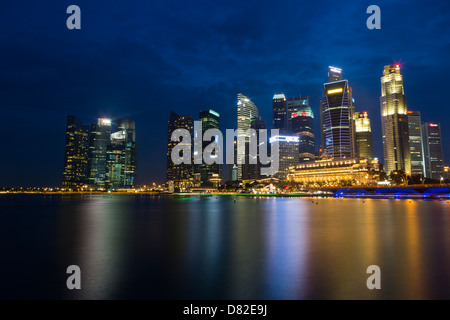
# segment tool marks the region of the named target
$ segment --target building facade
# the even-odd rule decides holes
[[[221,179],[222,175],[222,166],[219,164],[206,164],[202,159],[202,164],[194,165],[195,174],[199,173],[199,179],[202,186],[210,185],[214,184],[211,179],[217,180],[218,178]],[[210,129],[220,129],[220,114],[213,110],[212,109],[200,111],[199,115],[199,119],[202,123],[202,130],[203,134]],[[215,157],[219,157],[219,153],[223,151],[218,148],[221,143],[219,140],[219,136],[215,136],[214,140],[208,141],[202,141],[202,150],[204,150],[210,143],[214,141],[218,145],[215,149],[218,153],[211,155]]]
[[[393,171],[402,170],[408,174],[411,174],[411,163],[408,122],[406,96],[404,92],[403,79],[402,75],[400,71],[400,66],[398,65],[386,65],[383,70],[383,75],[381,78],[381,96],[380,100],[382,127],[382,133],[384,157],[384,171],[389,174]]]
[[[291,169],[287,178],[287,180],[306,186],[327,186],[360,185],[367,185],[376,184],[376,177],[380,172],[380,167],[378,161],[376,160],[370,162],[366,159],[347,158],[339,159],[326,159],[302,163]]]
[[[237,128],[243,130],[243,131],[240,135],[237,140],[237,174],[238,180],[243,180],[243,166],[242,164],[248,156],[246,156],[246,144],[249,140],[248,130],[251,129],[251,119],[259,117],[259,111],[256,105],[247,97],[241,94],[238,94],[237,98]]]
[[[106,188],[110,190],[125,189],[130,189],[134,187],[137,164],[137,148],[135,138],[136,134],[134,121],[125,119],[118,119],[116,122],[116,130],[111,135],[110,143],[107,147]]]
[[[291,109],[296,112],[290,112],[289,132],[299,137],[299,161],[302,162],[314,160],[315,156],[315,146],[314,123],[314,114],[309,105],[309,97],[300,97],[296,98],[289,98],[287,103],[295,106]]]
[[[444,163],[442,146],[441,129],[440,123],[422,123],[422,137],[423,145],[424,163],[425,177],[436,180],[441,180],[444,175]]]
[[[299,162],[299,142],[300,140],[298,136],[283,136],[280,135],[269,138],[269,144],[278,143],[279,153],[279,165],[278,172],[273,176],[276,178],[281,180],[285,180],[289,172],[289,167],[296,166]]]
[[[64,165],[62,186],[64,189],[68,189],[76,191],[82,189],[86,182],[87,168],[88,141],[89,131],[89,126],[82,123],[83,122],[74,116],[68,116],[66,124],[66,133],[65,148]]]
[[[324,151],[333,158],[354,158],[354,147],[353,116],[354,108],[352,98],[352,93],[347,80],[324,83],[324,99],[322,103],[322,113],[325,144],[323,147]]]
[[[88,183],[91,189],[92,188],[106,189],[107,150],[110,143],[111,135],[111,127],[112,123],[111,119],[103,118],[99,118],[96,124],[91,124],[90,131],[89,140],[88,163]]]
[[[166,163],[167,167],[166,172],[166,177],[169,188],[174,190],[172,191],[179,191],[181,192],[189,190],[193,183],[194,171],[193,164],[185,164],[187,163],[175,164],[172,162],[171,155],[173,148],[177,145],[184,146],[192,151],[192,139],[190,142],[174,141],[171,140],[172,133],[177,129],[183,129],[188,130],[192,138],[193,131],[193,120],[192,116],[179,115],[172,111],[171,112],[168,124],[167,147],[167,156]],[[191,158],[192,160],[192,153]]]
[[[373,160],[373,152],[372,137],[370,120],[367,112],[355,112],[353,117],[354,121],[355,137],[355,154],[356,158],[365,158],[369,160],[369,162]]]
[[[411,167],[411,176],[417,176],[423,178],[424,176],[423,146],[422,140],[422,136],[421,115],[419,111],[407,111],[408,123],[408,127],[410,147]]]

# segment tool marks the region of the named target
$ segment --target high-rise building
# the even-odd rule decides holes
[[[192,185],[193,177],[194,173],[193,168],[193,161],[189,164],[182,163],[177,165],[172,162],[171,154],[174,147],[179,144],[185,144],[188,142],[178,141],[171,141],[172,132],[178,129],[184,129],[188,130],[192,138],[193,128],[193,120],[192,116],[181,116],[171,111],[168,125],[167,148],[167,169],[166,173],[167,181],[169,185],[169,190],[172,186],[175,191],[187,191]],[[192,153],[192,140],[189,145]]]
[[[63,181],[62,185],[64,189],[78,190],[82,188],[86,182],[87,166],[87,158],[88,142],[89,126],[82,123],[83,122],[74,116],[68,116],[67,119],[66,129],[65,152],[64,162]]]
[[[441,180],[444,175],[444,163],[442,145],[441,132],[441,128],[440,123],[422,123],[422,136],[424,156],[424,161],[425,177],[430,179]]]
[[[260,139],[259,130],[266,129],[266,121],[261,119],[261,117],[251,119],[251,129],[256,130],[252,134],[251,139],[255,140],[257,145],[256,154],[252,155],[250,153],[250,149],[249,142],[246,142],[245,147],[246,145],[246,155],[248,155],[248,158],[246,158],[246,162],[243,166],[243,175],[242,179],[245,180],[251,179],[252,180],[261,179],[261,164],[259,160],[260,152],[260,143],[261,143]],[[257,163],[255,164],[250,164],[251,158],[253,157],[252,161]]]
[[[237,149],[237,162],[239,163],[245,161],[246,157],[246,151],[245,143],[249,141],[248,129],[251,129],[251,119],[259,117],[259,111],[256,105],[247,97],[241,94],[238,94],[237,99],[237,128],[243,130],[244,132],[240,138],[240,140],[238,136]],[[237,176],[240,181],[243,177],[243,169],[242,164],[238,164]]]
[[[200,180],[203,185],[210,185],[211,183],[210,179],[213,177],[222,177],[222,169],[220,164],[213,164],[209,165],[203,162],[202,160],[202,164],[194,165],[194,172],[200,174]],[[210,129],[219,129],[220,119],[220,114],[213,110],[205,110],[199,112],[199,119],[202,123],[202,132],[204,133]],[[217,136],[214,138],[218,140],[205,141],[202,142],[202,150],[204,150],[211,142],[216,141],[218,147],[220,145],[220,141],[218,141],[219,137]],[[213,156],[219,156],[217,153]],[[222,150],[218,150],[218,152],[222,152]]]
[[[88,181],[91,188],[105,188],[106,180],[107,156],[107,148],[110,143],[111,129],[111,119],[99,118],[97,124],[91,124],[89,139],[88,164]]]
[[[347,80],[341,80],[324,84],[324,98],[321,105],[322,118],[323,124],[322,128],[324,132],[324,146],[322,146],[326,154],[334,158],[354,158],[353,116],[354,108],[352,98],[352,93]]]
[[[396,65],[386,65],[383,70],[383,75],[381,78],[381,96],[380,100],[382,127],[382,132],[384,155],[384,170],[388,174],[396,170],[403,170],[407,174],[411,174],[411,163],[408,122],[406,98],[404,93],[403,78],[400,71],[400,67],[397,63]]]
[[[311,161],[315,159],[314,113],[313,112],[309,105],[309,97],[295,97],[287,99],[289,114],[289,131],[290,133],[299,137],[299,162]]]
[[[325,99],[324,99],[320,101],[320,116],[321,138],[321,147],[325,149],[326,143],[325,131],[326,127],[325,126],[324,109],[326,105]],[[342,69],[335,67],[329,66],[328,69],[328,81],[329,83],[339,81],[343,80],[342,79]]]
[[[131,120],[120,119],[116,121],[116,131],[111,134],[111,139],[110,143],[107,147],[106,185],[108,189],[128,189],[133,187],[134,185],[136,173],[136,164],[137,160],[135,136],[135,122]]]
[[[421,113],[418,111],[407,111],[408,123],[408,127],[410,147],[411,167],[411,175],[414,176],[424,177],[423,148],[422,142],[421,117]]]
[[[279,135],[270,138],[269,141],[271,143],[278,143],[279,149],[279,165],[278,172],[273,176],[276,178],[281,180],[285,180],[289,172],[289,168],[295,166],[299,163],[299,142],[300,140],[298,136],[285,136]]]
[[[275,129],[279,129],[281,133],[282,132],[287,129],[288,123],[287,109],[287,105],[286,98],[284,94],[274,94],[272,102],[272,108],[273,124],[272,128]]]
[[[369,160],[369,162],[373,160],[373,154],[372,137],[370,120],[367,112],[355,112],[353,117],[354,121],[355,137],[355,158],[365,158]]]

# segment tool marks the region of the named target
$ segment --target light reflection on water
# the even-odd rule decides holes
[[[0,249],[11,258],[1,266],[0,272],[9,276],[2,279],[1,298],[128,299],[444,299],[450,298],[450,204],[445,201],[427,201],[356,199],[264,198],[234,197],[208,197],[172,198],[160,196],[109,195],[81,196],[16,196],[0,197]],[[82,291],[70,291],[65,288],[65,268],[72,264],[80,265],[82,273]],[[381,267],[381,290],[368,290],[366,268],[373,263]]]

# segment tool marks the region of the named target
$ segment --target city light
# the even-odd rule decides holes
[[[343,89],[341,88],[339,88],[337,89],[328,90],[327,93],[328,94],[332,94],[339,93],[343,92]]]

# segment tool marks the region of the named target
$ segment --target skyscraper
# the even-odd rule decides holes
[[[352,93],[347,80],[341,80],[324,84],[324,99],[321,105],[322,109],[322,114],[325,145],[323,147],[324,151],[333,158],[350,158],[354,157],[353,128],[353,114],[354,108],[352,98]]]
[[[99,118],[97,124],[91,124],[89,139],[88,164],[88,177],[89,185],[94,188],[105,188],[107,160],[107,148],[110,143],[111,127],[111,119]]]
[[[400,70],[400,66],[398,65],[388,65],[384,66],[383,75],[381,78],[381,97],[380,99],[384,156],[384,169],[388,174],[395,170],[403,170],[407,174],[411,174],[411,164],[408,123],[406,97],[404,93],[403,80]]]
[[[325,124],[324,111],[325,105],[325,101],[324,99],[320,101],[320,111],[319,109],[320,116],[321,138],[321,147],[324,149],[326,145],[325,128],[326,130]],[[328,69],[328,81],[329,83],[339,81],[343,80],[342,79],[342,69],[335,67],[329,66]]]
[[[365,158],[372,162],[373,159],[373,154],[372,137],[370,121],[367,112],[355,112],[354,115],[355,140],[355,158]]]
[[[239,93],[237,97],[237,128],[244,130],[243,135],[240,140],[238,136],[237,151],[237,159],[238,163],[246,159],[246,151],[245,143],[249,141],[249,136],[247,132],[251,127],[251,119],[259,117],[259,111],[255,104],[247,97]],[[239,180],[243,179],[242,178],[242,164],[238,164],[238,168],[237,175]]]
[[[128,189],[134,186],[136,171],[137,154],[136,153],[135,130],[135,122],[131,120],[121,119],[116,120],[116,130],[111,135],[111,139],[110,143],[107,147],[106,185],[108,189],[118,189],[123,188]]]
[[[254,136],[250,137],[255,140],[257,144],[256,155],[250,155],[250,149],[249,142],[246,142],[245,147],[246,145],[246,155],[248,155],[248,158],[246,158],[246,162],[243,166],[243,180],[251,179],[254,180],[261,178],[261,164],[259,160],[260,150],[260,143],[261,143],[258,129],[259,130],[266,129],[266,121],[261,119],[262,118],[259,117],[251,119],[251,129],[256,130],[251,134]],[[257,163],[255,164],[250,164],[250,157],[253,156],[253,160]]]
[[[289,133],[299,137],[299,161],[301,162],[314,160],[315,156],[314,125],[314,114],[309,105],[309,98],[300,96],[301,97],[288,98],[287,102],[289,113],[289,122],[288,120]]]
[[[272,128],[275,129],[279,129],[281,133],[282,132],[286,133],[287,127],[288,125],[287,106],[286,98],[284,94],[274,94],[272,102],[272,108],[273,124]]]
[[[203,185],[209,184],[209,180],[213,177],[218,178],[222,177],[222,169],[220,164],[213,164],[209,165],[203,162],[203,163],[199,165],[194,165],[195,173],[200,173],[200,180]],[[200,111],[199,115],[199,119],[202,123],[202,132],[204,133],[210,129],[219,129],[220,119],[220,114],[210,109],[204,111]],[[203,150],[213,141],[202,141],[202,150]],[[217,136],[214,138],[217,139],[216,143],[220,146],[219,137]],[[222,150],[217,151],[222,153]]]
[[[167,149],[167,168],[166,175],[168,184],[173,186],[174,190],[179,191],[185,191],[191,187],[194,173],[193,168],[193,161],[189,164],[182,163],[177,165],[172,162],[171,154],[174,147],[179,144],[185,144],[188,142],[176,141],[171,141],[172,132],[178,129],[184,129],[188,130],[192,138],[193,128],[193,121],[192,116],[181,116],[171,111],[168,124]],[[189,145],[192,151],[192,140]]]
[[[278,172],[273,176],[276,178],[281,180],[285,180],[289,172],[289,168],[295,166],[299,163],[299,140],[300,140],[298,136],[285,136],[280,135],[269,138],[269,143],[279,143],[279,165]]]
[[[424,173],[423,152],[422,138],[421,119],[421,115],[419,111],[407,111],[408,123],[408,127],[410,146],[411,168],[411,175],[414,176],[424,177]]]
[[[424,159],[425,177],[432,179],[439,180],[444,177],[444,164],[443,155],[440,123],[422,123],[422,139],[423,143]]]
[[[86,182],[87,166],[88,137],[89,131],[89,126],[82,123],[83,122],[74,116],[67,116],[66,131],[65,152],[64,163],[63,180],[62,187],[68,189],[77,190],[81,189]]]

